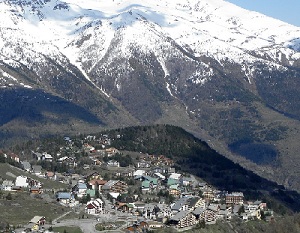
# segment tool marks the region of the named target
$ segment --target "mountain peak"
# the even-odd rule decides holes
[[[286,124],[288,116],[299,120],[300,111],[299,104],[300,28],[288,24],[257,13],[246,10],[222,0],[169,0],[147,1],[125,0],[22,0],[0,0],[0,76],[1,98],[12,104],[12,99],[20,102],[15,106],[5,105],[5,101],[0,101],[4,113],[11,113],[1,121],[4,129],[12,127],[17,118],[25,121],[34,115],[34,121],[43,115],[43,120],[50,125],[49,130],[78,131],[79,126],[85,129],[86,125],[99,123],[113,127],[136,124],[168,123],[183,126],[208,140],[218,141],[217,147],[231,154],[230,150],[247,152],[249,146],[272,152],[270,159],[277,156],[274,140],[290,140],[280,136],[290,133]],[[29,98],[31,104],[26,105],[26,115],[22,114],[23,105]],[[30,121],[29,126],[20,125],[25,131],[33,127]],[[267,161],[269,157],[262,153],[263,161]],[[92,129],[97,130],[100,125],[93,125]],[[67,109],[68,115],[61,114]]]

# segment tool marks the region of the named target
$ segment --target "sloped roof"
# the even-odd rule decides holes
[[[179,184],[179,181],[175,179],[169,178],[167,182],[167,185],[170,186],[172,185]]]
[[[88,183],[91,185],[95,185],[97,181],[98,185],[103,185],[107,183],[107,181],[106,180],[94,179],[92,181],[91,179]]]
[[[169,189],[174,190],[178,190],[179,189],[179,185],[177,184],[173,184],[175,185],[171,185],[170,184]]]
[[[41,216],[36,216],[32,218],[29,223],[37,223],[41,220],[45,219],[45,217]]]
[[[91,195],[89,196],[91,197],[95,197],[96,193],[96,190],[90,189],[88,189],[86,193],[87,194]]]
[[[181,211],[179,212],[174,216],[170,219],[174,221],[179,221],[183,218],[187,216],[190,212],[188,211]]]
[[[169,178],[178,180],[178,178],[179,180],[182,175],[178,173],[171,173],[171,176],[170,174]]]
[[[21,163],[24,169],[27,170],[31,169],[31,164],[27,161],[22,161]]]
[[[189,198],[188,202],[190,207],[194,207],[199,200],[200,200],[200,197],[193,197]]]
[[[70,194],[72,193],[64,192],[60,192],[58,193],[57,194],[57,198],[60,199],[70,199],[72,195]]]
[[[181,198],[175,202],[175,204],[170,208],[173,210],[180,210],[180,209],[183,205],[187,204],[188,200],[188,198],[184,197],[182,198]]]
[[[117,180],[110,180],[106,183],[105,184],[104,186],[103,184],[103,189],[108,189],[114,185],[119,181]]]
[[[87,189],[87,185],[84,183],[79,183],[77,184],[78,188],[79,189]]]
[[[146,180],[142,182],[141,187],[144,188],[149,188],[150,186],[150,181]]]
[[[195,209],[192,213],[196,215],[201,215],[205,210],[205,208],[201,207],[199,207]]]

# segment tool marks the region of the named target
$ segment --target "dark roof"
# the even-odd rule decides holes
[[[196,204],[200,199],[200,197],[193,197],[188,200],[189,206],[190,207],[192,207],[196,205]]]
[[[179,221],[190,213],[189,211],[181,211],[179,212],[174,216],[170,219],[174,221]]]

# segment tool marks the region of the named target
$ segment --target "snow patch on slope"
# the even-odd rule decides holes
[[[136,47],[146,54],[154,53],[161,64],[166,77],[169,73],[165,63],[171,56],[177,56],[176,52],[168,54],[171,47],[170,38],[176,43],[183,47],[187,45],[195,56],[203,55],[212,57],[220,63],[227,61],[250,65],[258,61],[267,62],[262,58],[268,56],[272,61],[270,67],[278,67],[280,63],[287,61],[291,65],[300,58],[300,28],[288,24],[265,16],[255,12],[248,11],[222,0],[187,0],[183,2],[178,0],[162,0],[142,2],[135,0],[115,0],[111,1],[97,0],[72,0],[8,1],[0,0],[0,53],[11,59],[26,65],[31,69],[33,62],[43,62],[43,54],[56,59],[63,54],[86,75],[111,51],[117,52],[108,59],[114,59],[119,56],[128,58],[132,56],[132,48]],[[212,76],[211,71],[199,70],[189,78],[195,83],[202,85]],[[120,50],[114,50],[114,41],[121,44]],[[172,94],[170,84],[166,83],[167,90]],[[250,77],[252,73],[245,68],[246,75]],[[119,82],[115,82],[119,91],[120,89]],[[131,69],[125,66],[121,69]],[[252,55],[254,50],[257,55]]]

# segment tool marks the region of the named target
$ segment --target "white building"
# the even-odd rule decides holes
[[[45,152],[42,154],[42,160],[49,161],[47,162],[52,162],[53,158],[52,155],[49,154]]]
[[[14,184],[13,181],[8,180],[4,180],[2,184],[2,189],[5,191],[12,191],[12,188]]]
[[[28,178],[25,176],[18,176],[17,178],[16,176],[15,186],[24,187],[28,187],[29,183],[28,185]]]
[[[95,199],[97,200],[90,201],[86,204],[85,211],[88,214],[96,215],[102,213],[103,213],[104,209],[104,205],[103,201],[99,198]]]

